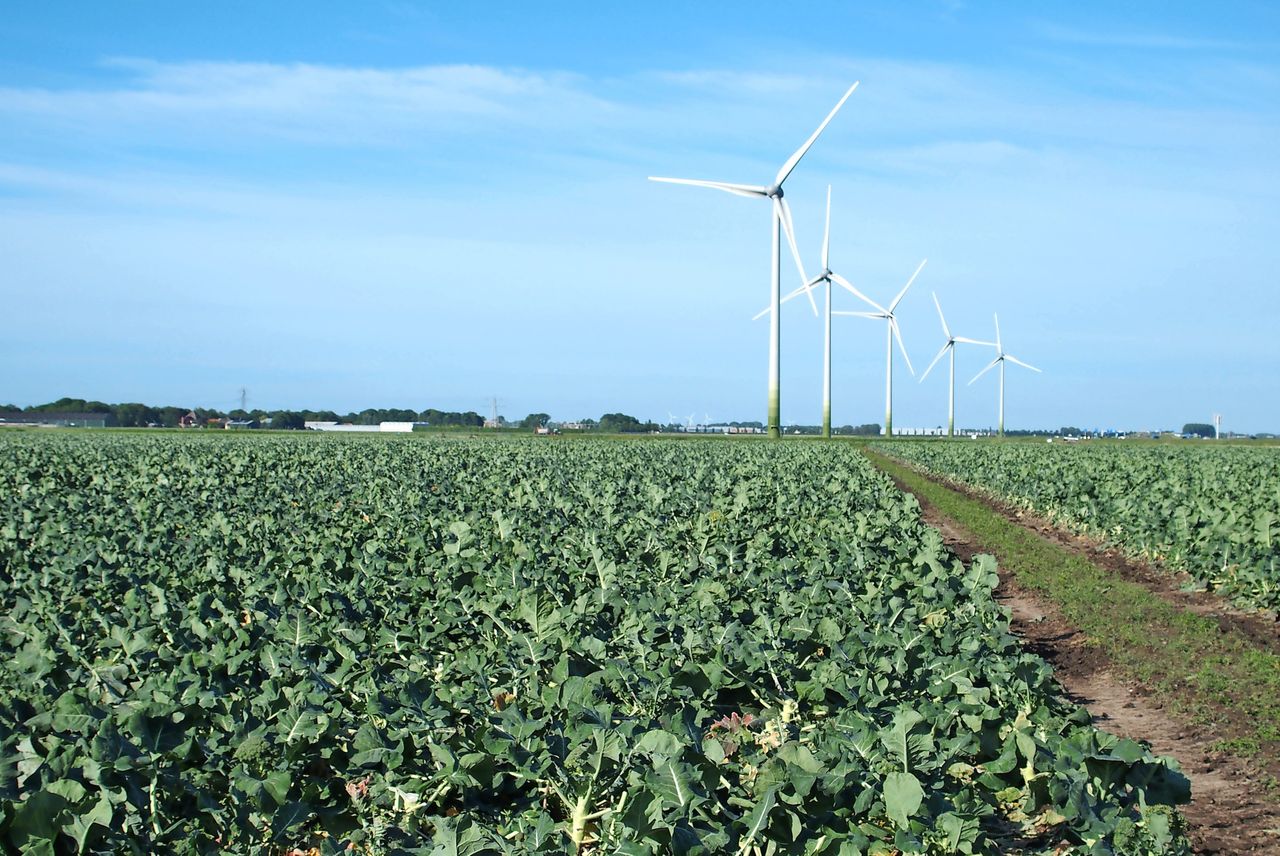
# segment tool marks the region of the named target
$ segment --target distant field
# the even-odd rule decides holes
[[[935,442],[931,443],[880,442],[874,448],[938,474],[989,492],[1016,505],[1036,511],[1056,523],[1122,548],[1132,554],[1177,571],[1186,570],[1199,582],[1247,606],[1280,609],[1280,451],[1268,445],[1200,443],[1157,444],[1093,443],[1084,444]]]
[[[1011,637],[989,558],[963,565],[919,519],[919,507],[850,444],[483,439],[19,432],[0,436],[0,841],[24,852],[288,853],[292,848],[330,853],[712,853],[1061,852],[1062,841],[1093,853],[1183,853],[1176,803],[1186,798],[1184,778],[1141,746],[1094,729],[1085,711],[1059,698],[1048,667]]]

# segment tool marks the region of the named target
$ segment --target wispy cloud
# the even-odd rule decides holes
[[[480,121],[493,125],[521,125],[536,117],[566,113],[607,113],[611,105],[588,92],[576,76],[566,73],[551,74],[473,65],[444,65],[397,69],[359,68],[297,63],[196,62],[162,63],[150,59],[111,59],[106,65],[126,72],[126,80],[113,86],[75,89],[0,88],[0,114],[18,120],[56,122],[128,131],[149,123],[202,136],[215,129],[222,136],[282,136],[332,144],[393,145],[408,142],[413,136],[448,130]]]
[[[1249,49],[1251,45],[1238,41],[1187,36],[1156,32],[1089,30],[1047,22],[1038,22],[1033,26],[1038,35],[1051,41],[1078,46],[1109,47],[1177,51],[1235,51]]]

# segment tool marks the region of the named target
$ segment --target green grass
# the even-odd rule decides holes
[[[866,452],[873,462],[974,538],[982,550],[996,555],[1003,570],[1012,574],[1019,584],[1056,605],[1064,619],[1080,630],[1088,642],[1106,655],[1119,675],[1135,679],[1150,690],[1154,701],[1188,720],[1216,728],[1221,750],[1274,770],[1280,766],[1280,656],[1261,650],[1242,634],[1222,630],[1217,621],[1188,612],[1133,583],[1009,520],[983,503],[937,483],[882,455]]]

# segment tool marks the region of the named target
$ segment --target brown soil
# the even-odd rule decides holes
[[[1280,856],[1280,808],[1263,784],[1264,773],[1214,748],[1219,736],[1209,728],[1181,721],[1147,696],[1142,685],[1115,676],[1105,655],[1087,644],[1077,629],[1063,620],[1052,604],[1019,586],[1002,561],[996,597],[1011,610],[1013,631],[1024,640],[1026,647],[1049,662],[1068,699],[1087,708],[1097,726],[1117,735],[1148,742],[1156,753],[1174,757],[1193,784],[1192,802],[1182,807],[1197,854],[1258,854]],[[1049,525],[1000,509],[1008,517],[1069,549],[1080,552],[1119,575],[1139,582],[1156,571],[1137,569],[1122,556],[1105,552]],[[976,553],[990,552],[921,499],[924,520],[940,531],[947,546],[967,563]],[[1152,590],[1172,598],[1186,597],[1184,608],[1209,615],[1205,601],[1166,583],[1164,588],[1153,586]],[[1269,624],[1252,615],[1222,612],[1223,626],[1234,627]],[[1260,641],[1275,646],[1278,637],[1273,626]],[[989,498],[968,494],[991,504]]]

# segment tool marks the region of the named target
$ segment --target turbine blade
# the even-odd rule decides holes
[[[873,319],[882,319],[888,316],[877,313],[867,312],[849,311],[833,310],[832,315],[859,317]]]
[[[794,298],[818,284],[822,281],[822,277],[815,277],[792,291],[782,298],[783,302]]]
[[[819,126],[800,148],[795,151],[778,172],[774,184],[781,185],[790,174],[798,163],[860,83],[856,81],[847,91]]]
[[[1041,372],[1041,370],[1012,356],[1005,353],[1004,358],[1008,361],[1032,370],[1037,372]]]
[[[816,277],[808,283],[796,289],[784,296],[780,298],[780,304],[785,303],[799,296],[814,285],[822,281],[822,277]],[[753,321],[765,316],[771,312],[771,307],[767,307],[752,317]]]
[[[714,181],[649,176],[649,180],[657,182],[678,184],[713,188],[734,194],[751,198],[762,197],[767,197],[766,188],[758,186]]]
[[[898,344],[900,350],[908,366],[910,372],[914,377],[914,370],[912,366],[900,333],[899,327],[896,318],[890,317],[889,322],[894,336]]]
[[[826,216],[822,252],[822,265],[825,270],[829,270],[829,249],[830,227],[831,193],[831,186],[828,184],[827,193]]]
[[[809,279],[804,269],[795,239],[793,223],[789,206],[784,198],[774,197],[775,213],[781,220],[793,258],[800,276],[800,281],[805,284],[804,289],[816,318],[818,315],[818,309],[810,288],[807,284]]]
[[[920,382],[923,382],[933,368],[943,356],[953,345],[949,340],[938,353],[920,378]]]
[[[889,307],[888,311],[892,313],[896,308],[927,262],[927,259],[922,261],[904,287],[895,298]]]
[[[995,322],[996,338],[996,344],[997,350],[1001,353],[1003,353],[998,320],[998,314],[993,313],[993,317]]]
[[[935,306],[938,312],[944,334],[949,341],[953,339],[946,322],[938,300],[936,296],[936,292],[931,292]]]
[[[1002,357],[998,356],[974,377],[969,383],[971,385],[984,374],[1000,363]]]
[[[997,343],[988,341],[977,340],[965,337],[954,337],[954,341],[958,343],[965,343],[984,346],[996,347]]]
[[[882,307],[866,296],[853,286],[844,278],[838,274],[832,273],[831,278],[838,284],[850,292],[864,302],[878,310],[879,312],[887,314],[887,310]]]

